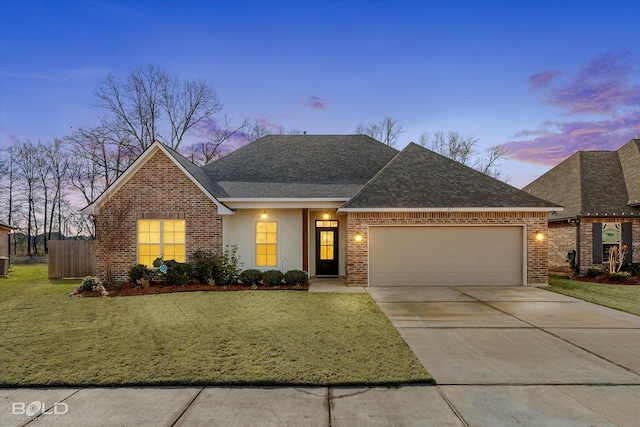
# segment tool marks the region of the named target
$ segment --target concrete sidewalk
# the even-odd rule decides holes
[[[535,288],[465,288],[366,288],[437,382],[437,386],[327,388],[287,387],[276,388],[236,387],[40,389],[0,389],[0,426],[328,426],[637,426],[640,414],[640,317],[627,314]]]

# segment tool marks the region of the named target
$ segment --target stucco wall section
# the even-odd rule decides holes
[[[202,248],[213,250],[220,250],[222,246],[222,218],[217,212],[217,206],[159,149],[132,177],[100,207],[100,214],[96,216],[97,224],[97,240],[105,233],[113,231],[101,229],[101,218],[114,214],[114,207],[128,207],[126,218],[118,231],[125,235],[125,243],[112,254],[112,272],[114,280],[126,280],[129,268],[137,262],[137,219],[184,219],[186,227],[186,252],[187,258],[196,250]],[[96,257],[96,271],[99,276],[105,278],[105,255],[98,253]]]
[[[549,240],[548,245],[549,249],[549,269],[555,271],[571,271],[570,264],[567,260],[567,255],[570,250],[578,250],[577,245],[577,225],[566,222],[554,222],[549,224]]]
[[[370,212],[349,212],[347,224],[347,283],[351,286],[368,286],[368,226],[373,225],[517,225],[526,227],[526,266],[527,284],[531,286],[543,286],[548,284],[548,253],[547,236],[548,224],[546,212]],[[535,236],[538,231],[542,232],[545,238],[542,242],[536,240]],[[358,232],[363,237],[361,242],[356,242],[355,237]]]

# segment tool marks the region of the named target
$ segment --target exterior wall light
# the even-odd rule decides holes
[[[330,216],[328,213],[328,212],[325,211],[323,215],[323,219],[326,220],[328,220]]]
[[[267,214],[266,210],[263,210],[262,214],[261,215],[261,219],[263,219],[263,220],[268,218],[268,214]]]
[[[356,232],[355,237],[354,235],[354,240],[357,242],[361,242],[363,239],[363,237],[361,233],[360,232]]]
[[[539,241],[543,241],[544,239],[544,234],[542,232],[538,231],[537,231],[535,235],[536,240]]]

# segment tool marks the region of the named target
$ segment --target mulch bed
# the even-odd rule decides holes
[[[254,288],[250,286],[238,284],[236,285],[224,286],[197,284],[190,284],[182,286],[176,285],[169,285],[162,283],[153,283],[146,287],[137,286],[132,283],[126,283],[120,286],[110,286],[105,288],[109,297],[161,294],[166,293],[203,291],[212,292],[245,291],[256,290],[268,291],[279,290],[308,291],[309,284],[299,286],[287,285],[282,285],[275,287],[267,285],[259,285]],[[77,293],[72,292],[70,296],[81,297],[99,297],[104,296],[100,290],[94,290],[96,291]]]
[[[640,278],[633,276],[623,281],[618,281],[610,280],[608,275],[603,275],[597,277],[579,276],[573,277],[574,280],[586,282],[598,283],[616,285],[640,285]]]

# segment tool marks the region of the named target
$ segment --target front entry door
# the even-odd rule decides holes
[[[319,221],[316,221],[316,276],[338,276],[339,272],[338,259],[338,221],[333,220],[329,221]]]

